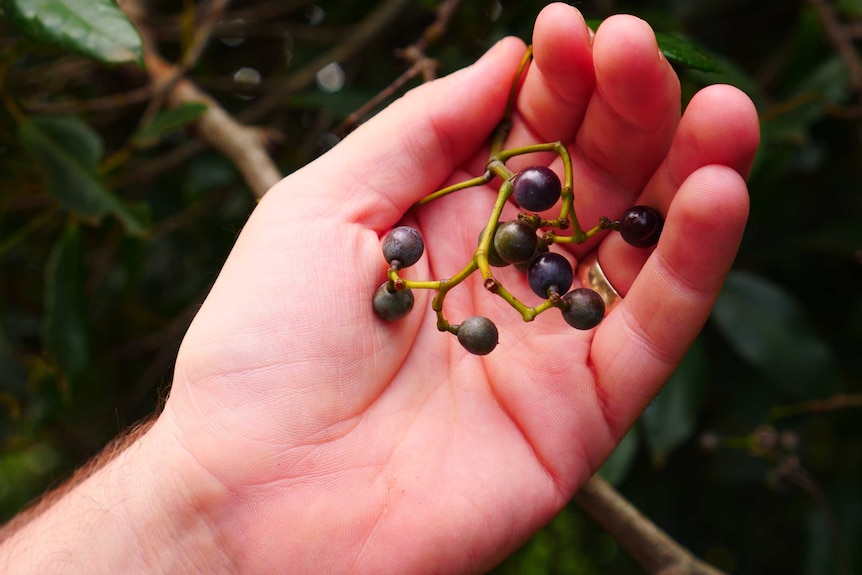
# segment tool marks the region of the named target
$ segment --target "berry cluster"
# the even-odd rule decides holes
[[[574,282],[574,270],[566,257],[548,249],[554,243],[580,243],[605,230],[617,230],[626,242],[637,247],[646,248],[657,244],[663,225],[663,219],[659,212],[649,206],[636,206],[626,210],[617,221],[602,216],[592,229],[582,229],[575,214],[571,157],[565,145],[560,142],[538,144],[507,150],[501,148],[511,124],[510,117],[520,76],[532,55],[528,50],[512,89],[505,117],[492,136],[490,157],[484,174],[437,191],[419,201],[416,205],[423,205],[445,195],[474,186],[487,185],[497,176],[502,181],[495,204],[487,223],[479,234],[477,247],[466,266],[449,279],[420,281],[402,278],[400,272],[416,263],[424,253],[425,243],[419,231],[412,227],[400,226],[390,231],[382,240],[383,256],[389,267],[386,280],[373,296],[373,308],[379,317],[388,321],[396,321],[406,316],[414,306],[413,289],[429,289],[437,291],[431,305],[437,316],[437,329],[455,334],[466,351],[483,356],[493,351],[498,342],[498,329],[490,319],[480,316],[467,317],[459,324],[451,324],[443,315],[443,302],[447,293],[477,270],[481,273],[486,290],[502,298],[518,311],[526,322],[550,308],[559,309],[564,320],[575,329],[588,330],[598,325],[605,315],[605,302],[599,293],[585,286],[571,289]],[[494,276],[491,268],[511,265],[525,273],[530,289],[544,301],[534,306],[527,306],[512,295]],[[530,166],[514,174],[504,163],[513,157],[538,152],[555,152],[563,161],[564,181],[554,171],[544,166]],[[501,221],[502,210],[511,198],[522,211],[515,220]],[[548,219],[538,215],[560,205],[556,218]]]

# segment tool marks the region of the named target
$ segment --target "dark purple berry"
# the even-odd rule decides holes
[[[554,206],[561,196],[561,181],[555,172],[549,168],[542,166],[532,166],[522,170],[512,179],[513,195],[516,202],[525,210],[535,212],[547,210]]]
[[[411,289],[394,290],[387,281],[378,288],[373,298],[373,309],[381,319],[388,321],[396,321],[401,319],[407,315],[412,309],[414,304],[414,297]]]
[[[495,325],[490,319],[480,316],[474,316],[464,320],[458,327],[457,334],[458,340],[465,349],[469,352],[476,355],[487,355],[495,348],[498,342],[498,331]]]
[[[525,262],[532,258],[535,253],[538,242],[538,237],[534,229],[523,221],[515,220],[499,224],[493,240],[495,250],[502,260],[514,264]]]
[[[534,293],[543,298],[549,297],[549,290],[553,287],[559,295],[566,294],[573,282],[573,268],[567,259],[559,253],[548,252],[538,255],[531,260],[527,272],[527,278],[530,286]]]
[[[604,301],[597,291],[587,288],[577,288],[563,296],[560,308],[564,319],[570,326],[582,330],[588,330],[598,325],[604,317],[605,311]]]
[[[387,262],[391,265],[397,261],[397,267],[402,268],[410,267],[420,259],[424,251],[424,242],[420,233],[417,229],[407,226],[401,226],[393,229],[383,239],[381,244],[384,257]]]
[[[537,245],[536,251],[534,253],[533,257],[526,261],[513,265],[517,270],[523,273],[527,273],[529,265],[536,256],[542,253],[547,253],[549,250],[548,245],[540,241]]]
[[[619,231],[623,239],[629,244],[635,247],[644,248],[654,246],[658,241],[664,224],[664,220],[660,213],[652,207],[640,205],[632,207],[624,212],[619,221]]]

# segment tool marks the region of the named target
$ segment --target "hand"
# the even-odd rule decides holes
[[[595,249],[611,281],[625,298],[594,331],[573,331],[553,309],[527,324],[503,301],[485,291],[477,273],[446,297],[446,315],[455,323],[474,314],[491,317],[500,329],[500,346],[485,358],[468,354],[451,335],[438,333],[428,291],[416,291],[416,307],[405,320],[387,325],[372,314],[371,297],[386,275],[379,238],[400,221],[421,229],[427,254],[404,275],[416,279],[448,278],[468,261],[496,196],[496,187],[466,189],[411,211],[412,204],[436,189],[483,173],[488,139],[502,112],[525,46],[513,38],[500,42],[474,66],[410,92],[312,164],[285,179],[267,194],[252,216],[182,344],[171,394],[161,420],[201,471],[194,481],[210,482],[205,512],[225,553],[240,572],[479,572],[498,562],[554,516],[604,460],[676,366],[705,321],[735,255],[748,212],[745,179],[758,143],[757,113],[745,95],[726,85],[701,90],[680,119],[680,84],[645,22],[622,15],[605,21],[593,38],[578,11],[559,3],[545,8],[534,28],[534,57],[518,97],[514,125],[505,148],[558,140],[568,143],[574,160],[576,211],[585,226],[637,203],[648,203],[667,214],[663,236],[655,251],[634,249],[610,233],[570,250],[575,259]],[[554,155],[515,157],[510,168],[543,161],[560,168]],[[526,283],[506,268],[498,273],[512,292]]]

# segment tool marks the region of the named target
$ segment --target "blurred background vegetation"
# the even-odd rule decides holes
[[[640,15],[658,31],[691,41],[724,69],[718,73],[679,68],[686,98],[708,83],[729,82],[745,90],[757,105],[762,122],[762,146],[750,183],[753,213],[737,264],[706,328],[683,364],[601,472],[631,501],[683,545],[722,570],[738,573],[862,574],[862,144],[862,66],[857,46],[862,37],[862,0],[657,0],[649,2],[589,0],[575,4],[591,20],[622,12]],[[151,413],[169,384],[173,359],[183,334],[256,200],[236,164],[203,142],[192,123],[207,107],[187,104],[170,111],[142,65],[135,34],[106,10],[84,22],[106,47],[80,53],[81,43],[19,15],[27,0],[1,0],[6,17],[0,20],[0,517],[4,521],[43,490],[59,482],[128,425]],[[280,173],[289,174],[336,143],[347,119],[418,62],[404,88],[418,84],[432,58],[440,75],[471,63],[498,38],[512,34],[529,40],[534,18],[545,2],[402,0],[361,1],[233,0],[222,13],[212,11],[225,2],[149,1],[141,21],[167,62],[185,62],[184,74],[266,143]],[[495,572],[573,574],[643,572],[617,544],[574,504]],[[440,7],[454,9],[449,20],[417,46]],[[197,45],[196,25],[210,23],[209,43]],[[100,3],[58,0],[43,9]]]

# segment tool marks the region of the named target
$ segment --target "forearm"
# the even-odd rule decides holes
[[[183,452],[159,422],[146,424],[110,446],[69,481],[32,508],[15,518],[0,531],[0,572],[12,574],[39,573],[215,573],[230,572],[230,561],[219,545],[204,509],[209,501],[220,496],[217,484],[207,481],[194,467],[193,462],[183,461]]]

